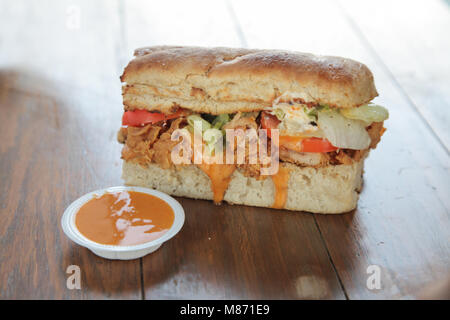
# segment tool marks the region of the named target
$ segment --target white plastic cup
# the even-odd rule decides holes
[[[155,190],[141,187],[121,186],[117,186],[98,190],[88,193],[71,203],[66,209],[61,220],[62,229],[69,239],[82,246],[87,248],[97,255],[107,259],[129,260],[139,258],[153,252],[159,248],[162,244],[170,239],[178,233],[184,224],[185,216],[184,211],[179,202],[170,196],[162,192]],[[77,228],[75,222],[76,215],[81,207],[90,200],[96,197],[101,196],[106,193],[122,192],[123,191],[133,191],[140,192],[154,196],[166,202],[172,209],[174,213],[174,222],[168,231],[160,237],[154,240],[137,245],[127,246],[110,245],[100,244],[85,237]]]

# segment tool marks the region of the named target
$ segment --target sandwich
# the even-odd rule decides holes
[[[370,150],[375,148],[385,130],[383,123],[388,117],[388,111],[383,107],[370,102],[378,95],[371,71],[363,64],[350,59],[286,51],[227,48],[210,48],[175,46],[155,46],[136,49],[134,58],[126,67],[121,77],[124,112],[118,136],[119,142],[124,144],[122,151],[123,167],[122,176],[126,184],[151,188],[176,196],[254,206],[318,213],[343,213],[355,209],[362,184],[363,164]],[[198,153],[203,161],[195,161]],[[254,155],[261,157],[255,161]]]

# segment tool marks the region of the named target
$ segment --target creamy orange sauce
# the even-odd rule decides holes
[[[235,164],[210,164],[202,163],[197,166],[207,174],[210,179],[213,193],[213,199],[216,204],[220,203],[223,199],[225,192],[227,189],[232,175],[236,168]]]
[[[275,190],[275,196],[274,201],[272,205],[272,208],[281,209],[285,206],[287,198],[287,194],[289,177],[289,169],[280,166],[279,169],[278,173],[272,176],[272,180],[274,184]]]
[[[124,192],[107,193],[99,197],[94,198],[89,201],[80,208],[76,215],[75,222],[77,228],[84,236],[93,241],[101,244],[114,245],[133,245],[140,244],[154,240],[160,237],[168,231],[174,222],[174,213],[171,207],[164,201],[154,196],[139,192],[131,191],[122,191]]]

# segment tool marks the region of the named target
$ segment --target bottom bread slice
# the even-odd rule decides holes
[[[337,214],[353,210],[356,206],[359,192],[362,186],[362,178],[364,159],[349,165],[331,165],[319,168],[301,167],[288,163],[279,164],[288,168],[290,173],[288,183],[287,198],[284,209],[317,213]],[[164,169],[156,164],[151,164],[145,167],[135,163],[124,161],[122,177],[127,185],[139,186],[151,188],[164,192],[171,195],[199,199],[213,200],[213,194],[209,177],[195,165],[188,165],[170,169]],[[228,203],[264,207],[271,207],[275,197],[275,187],[270,177],[258,180],[254,178],[245,176],[237,169],[233,174],[223,199]]]

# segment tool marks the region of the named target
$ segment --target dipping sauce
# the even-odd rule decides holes
[[[123,192],[106,193],[99,197],[95,197],[83,205],[76,214],[75,223],[78,230],[87,238],[100,244],[129,246],[140,244],[154,240],[160,237],[168,231],[174,222],[174,213],[171,207],[163,200],[159,198],[145,193],[132,191],[121,191]]]

